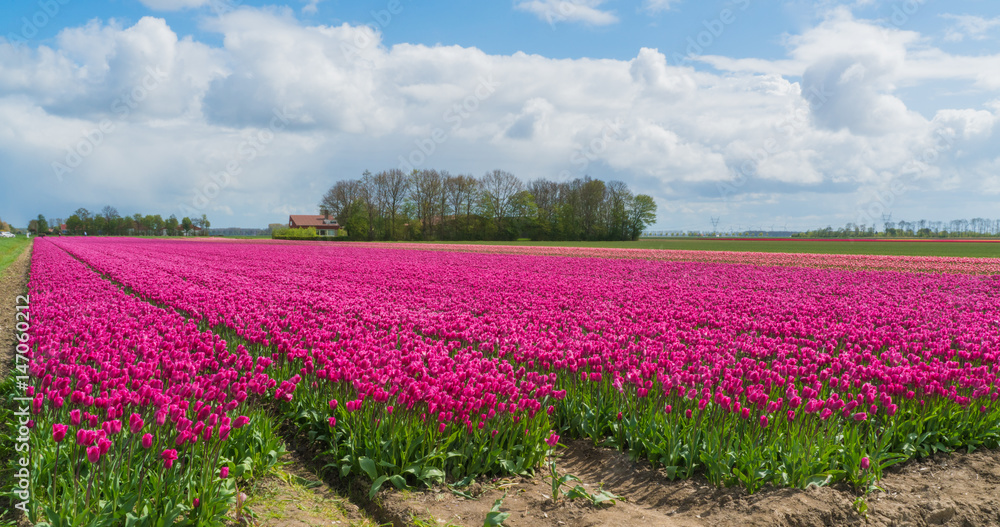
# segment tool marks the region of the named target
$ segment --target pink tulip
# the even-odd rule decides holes
[[[164,463],[164,468],[168,469],[172,467],[174,462],[178,457],[177,451],[174,449],[169,449],[162,451],[161,456]]]
[[[137,434],[141,431],[144,426],[144,422],[142,418],[136,413],[132,413],[129,420],[130,430],[131,434]]]
[[[63,440],[66,434],[68,429],[67,425],[56,423],[52,425],[52,436],[55,442],[59,443]]]

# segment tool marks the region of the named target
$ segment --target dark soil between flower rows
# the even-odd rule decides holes
[[[807,489],[767,489],[751,496],[739,488],[719,489],[702,480],[669,481],[661,471],[631,461],[627,455],[612,449],[596,448],[586,441],[571,441],[557,461],[558,473],[576,475],[591,493],[601,487],[625,498],[611,506],[596,507],[581,499],[552,502],[550,481],[540,473],[534,477],[499,481],[463,490],[479,498],[471,501],[443,489],[415,492],[388,491],[377,497],[389,520],[398,525],[411,524],[414,517],[431,525],[481,526],[494,501],[505,496],[501,511],[511,513],[504,526],[662,526],[666,527],[725,526],[771,526],[778,527],[863,525],[881,527],[942,525],[965,526],[1000,525],[1000,451],[946,454],[907,463],[887,470],[880,485],[885,492],[873,492],[864,498],[868,508],[865,515],[859,514],[854,501],[860,496],[846,488],[814,487]]]

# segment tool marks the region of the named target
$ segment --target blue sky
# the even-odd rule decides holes
[[[57,219],[80,207],[116,206],[122,213],[207,214],[215,226],[264,226],[313,209],[323,191],[339,179],[403,165],[475,174],[502,167],[526,179],[590,176],[624,181],[659,202],[658,229],[707,229],[716,215],[722,229],[776,226],[801,229],[848,223],[880,223],[883,212],[914,221],[1000,216],[995,205],[1000,189],[1000,93],[1000,3],[981,0],[832,1],[544,0],[497,2],[233,2],[229,0],[34,0],[0,5],[0,180],[9,191],[0,196],[0,218],[20,226],[39,213]],[[444,131],[444,141],[427,142],[436,130]],[[470,111],[447,113],[457,105],[475,105]]]

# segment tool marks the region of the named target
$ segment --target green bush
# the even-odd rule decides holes
[[[287,239],[291,240],[310,239],[318,238],[316,229],[313,227],[309,227],[305,229],[297,228],[296,229],[288,228],[277,230],[272,232],[272,239]]]

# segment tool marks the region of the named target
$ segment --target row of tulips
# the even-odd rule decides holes
[[[30,372],[35,381],[29,388],[33,453],[29,519],[56,525],[217,525],[238,499],[237,481],[267,469],[281,452],[279,443],[264,437],[270,429],[261,409],[248,409],[248,397],[266,392],[275,383],[243,348],[233,351],[217,335],[199,330],[193,321],[129,295],[53,244],[42,241],[35,243],[29,287],[32,329]]]
[[[1000,274],[1000,259],[994,258],[916,256],[783,253],[683,250],[634,249],[622,248],[488,245],[458,244],[395,243],[394,248],[426,251],[475,252],[485,254],[516,254],[599,258],[638,259],[658,261],[723,263],[770,266],[779,266],[857,270],[886,270],[906,272],[953,273],[966,274]],[[239,243],[257,244],[290,243],[317,245],[317,242],[285,242],[244,240]],[[385,247],[381,243],[352,243],[356,247]],[[325,242],[326,245],[339,245],[339,242]],[[209,243],[218,239],[204,239]],[[968,242],[973,243],[992,243],[988,242]]]
[[[915,256],[825,254],[679,250],[561,247],[483,245],[479,246],[439,244],[398,244],[397,247],[419,250],[458,251],[472,251],[490,254],[520,254],[607,258],[640,259],[658,261],[726,263],[754,265],[844,269],[849,270],[887,270],[907,272],[958,273],[967,274],[1000,274],[1000,259],[990,258]]]
[[[701,472],[717,484],[742,484],[752,491],[766,484],[798,486],[843,480],[866,489],[886,466],[910,457],[967,447],[996,447],[1000,431],[997,376],[1000,371],[1000,278],[981,274],[938,274],[676,261],[615,255],[603,259],[562,249],[564,256],[409,250],[381,246],[180,242],[70,239],[38,244],[56,244],[136,295],[188,319],[256,358],[248,385],[261,374],[277,382],[265,388],[292,421],[325,446],[340,474],[364,473],[375,482],[401,486],[467,478],[484,473],[527,473],[537,465],[557,435],[592,438],[660,464],[677,477]]]

